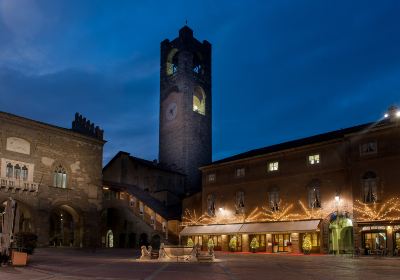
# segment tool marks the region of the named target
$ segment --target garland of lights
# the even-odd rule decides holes
[[[308,209],[303,202],[299,201],[300,208],[303,213],[297,213],[293,211],[294,204],[284,204],[280,201],[278,205],[278,210],[274,210],[269,207],[264,206],[262,207],[256,207],[246,216],[245,214],[235,215],[227,215],[221,214],[213,216],[208,215],[208,213],[198,216],[195,210],[192,212],[187,208],[182,218],[181,226],[196,225],[223,224],[233,223],[254,222],[265,222],[288,221],[312,219],[321,219],[331,213],[331,208],[323,209]]]
[[[390,199],[383,203],[375,203],[369,204],[359,201],[361,200],[356,200],[353,206],[355,218],[359,221],[389,221],[391,222],[396,220],[400,220],[400,199],[397,197]]]

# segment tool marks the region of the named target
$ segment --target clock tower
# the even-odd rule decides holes
[[[167,39],[161,42],[160,85],[160,116],[159,139],[159,163],[186,174],[185,194],[191,194],[201,190],[201,174],[198,168],[208,164],[212,161],[211,118],[211,44],[205,40],[201,42],[193,37],[193,32],[187,25],[179,30],[179,37],[171,41]]]

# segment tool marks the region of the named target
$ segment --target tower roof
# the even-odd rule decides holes
[[[179,37],[183,39],[189,39],[193,38],[193,30],[186,25],[182,27],[179,31]]]

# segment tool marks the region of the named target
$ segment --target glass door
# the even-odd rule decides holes
[[[290,234],[275,234],[274,237],[274,243],[278,245],[278,252],[288,252],[287,243],[290,242]]]

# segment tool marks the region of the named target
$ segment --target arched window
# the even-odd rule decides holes
[[[237,193],[236,191],[235,204],[236,214],[243,214],[244,212],[245,207],[244,200],[244,192],[242,191],[238,191]]]
[[[169,53],[167,57],[166,66],[166,73],[168,76],[172,75],[176,73],[178,69],[178,49],[174,48]]]
[[[197,86],[194,88],[193,97],[193,111],[198,113],[202,115],[206,115],[205,114],[206,107],[205,106],[206,98],[204,90],[201,87]]]
[[[362,178],[362,190],[363,202],[366,203],[372,203],[377,201],[379,199],[378,198],[377,177],[375,173],[370,171],[366,172]]]
[[[320,186],[320,181],[318,180],[312,180],[308,187],[308,199],[309,207],[312,208],[321,208]]]
[[[28,168],[24,165],[21,170],[21,176],[24,181],[27,181],[28,179]]]
[[[54,174],[54,186],[57,187],[62,188],[66,188],[67,186],[67,175],[65,169],[60,165],[55,169]]]
[[[15,179],[21,179],[21,166],[20,168],[19,164],[16,164],[14,168]]]
[[[215,195],[213,194],[209,194],[207,197],[207,211],[208,215],[213,217],[214,215],[215,217]]]
[[[14,169],[12,164],[10,163],[8,163],[6,167],[6,177],[8,178],[12,178],[14,174]]]

